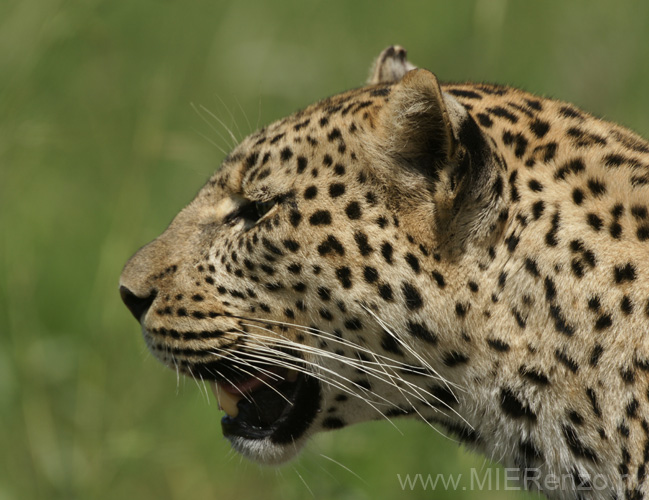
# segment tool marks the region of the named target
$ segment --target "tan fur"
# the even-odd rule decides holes
[[[377,60],[370,86],[337,95],[271,125],[245,139],[226,159],[221,168],[159,238],[138,252],[127,264],[121,277],[123,296],[142,324],[147,344],[161,361],[190,375],[205,374],[205,360],[227,360],[249,352],[264,352],[261,358],[286,345],[301,353],[289,362],[317,378],[322,392],[317,415],[289,444],[231,436],[234,448],[253,459],[273,464],[290,458],[316,432],[371,419],[404,415],[443,425],[471,445],[507,465],[540,472],[541,478],[568,474],[591,488],[541,489],[549,498],[644,498],[649,453],[649,144],[624,128],[593,117],[565,103],[538,97],[513,88],[470,83],[442,85],[427,70],[413,70],[401,48],[388,48]],[[252,215],[255,202],[270,202],[273,207],[258,219]]]

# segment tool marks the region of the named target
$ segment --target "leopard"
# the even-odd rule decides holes
[[[643,499],[649,490],[649,143],[623,126],[600,119],[570,103],[507,86],[484,83],[440,83],[432,72],[413,66],[402,46],[390,46],[378,56],[365,86],[326,98],[249,135],[227,155],[213,176],[159,237],[139,250],[124,266],[119,285],[122,300],[139,323],[147,348],[167,367],[211,386],[224,413],[220,426],[234,450],[251,460],[274,466],[293,459],[313,435],[372,420],[417,419],[512,469],[520,485],[554,499]]]

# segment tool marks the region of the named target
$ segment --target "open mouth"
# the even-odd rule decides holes
[[[268,438],[274,443],[279,444],[294,442],[307,430],[320,410],[320,384],[315,378],[293,370],[283,368],[252,371],[244,378],[212,381],[211,385],[219,403],[219,408],[227,413],[221,420],[223,435],[230,438],[236,436],[252,440]]]

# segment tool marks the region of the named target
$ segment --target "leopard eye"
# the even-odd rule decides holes
[[[239,220],[243,219],[248,222],[254,224],[273,208],[277,202],[275,199],[264,202],[252,201],[244,204],[234,211],[226,216],[224,221],[226,224],[235,223]]]
[[[276,204],[276,200],[270,200],[265,202],[254,202],[256,212],[257,216],[257,220],[261,218],[273,208]]]

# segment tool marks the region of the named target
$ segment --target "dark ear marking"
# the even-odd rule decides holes
[[[371,75],[368,81],[368,85],[375,85],[383,83],[391,83],[399,81],[408,71],[415,69],[415,66],[410,63],[407,59],[407,51],[402,47],[398,45],[394,45],[384,49],[374,63],[371,71]]]

